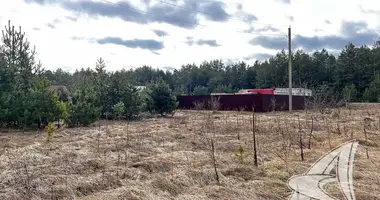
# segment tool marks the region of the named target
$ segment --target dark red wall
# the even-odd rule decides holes
[[[261,95],[262,97],[262,107],[264,111],[272,111],[273,107],[272,103],[272,99],[274,99],[275,110],[278,111],[284,111],[288,110],[289,100],[289,96],[287,95]],[[295,110],[303,110],[304,108],[304,100],[308,97],[300,96],[292,96],[292,109]]]
[[[203,102],[205,106],[205,109],[210,109],[210,104],[208,103],[212,99],[210,98],[219,99],[220,106],[219,110],[250,110],[254,107],[256,112],[263,112],[272,111],[272,99],[275,98],[275,110],[279,111],[288,110],[288,95],[271,95],[249,94],[243,95],[219,95],[185,96],[177,96],[179,103],[178,109],[194,109],[196,102]],[[293,109],[296,110],[304,109],[304,96],[293,96]]]

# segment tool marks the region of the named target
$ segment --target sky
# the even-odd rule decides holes
[[[288,38],[288,27],[292,28],[292,50],[300,49],[310,52],[324,48],[333,53],[339,53],[349,41],[357,45],[373,45],[380,35],[380,1],[375,0],[230,0],[84,0],[4,0],[0,2],[0,26],[2,31],[9,21],[16,27],[21,26],[31,44],[36,46],[37,55],[36,59],[42,63],[45,69],[54,70],[58,68],[71,72],[81,68],[95,68],[96,60],[101,57],[105,60],[109,71],[134,68],[146,65],[167,70],[178,69],[184,64],[193,63],[198,64],[206,60],[221,59],[227,63],[241,61],[251,64],[256,60],[264,61],[283,49],[287,50]]]

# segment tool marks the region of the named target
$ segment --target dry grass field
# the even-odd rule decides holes
[[[190,111],[179,111],[171,118],[155,118],[132,122],[102,121],[85,128],[61,128],[54,133],[51,142],[47,142],[45,133],[30,132],[26,133],[12,132],[2,132],[0,138],[0,200],[33,199],[66,199],[101,200],[113,199],[140,200],[204,200],[208,199],[225,200],[286,199],[291,193],[287,186],[287,179],[293,175],[304,173],[317,159],[334,147],[352,139],[359,139],[359,147],[355,156],[354,173],[354,185],[357,198],[365,200],[380,199],[380,107],[376,105],[361,105],[350,109],[328,110],[323,114],[317,111],[300,111],[290,114],[286,112],[255,113],[255,130],[257,146],[258,167],[253,164],[253,137],[252,112]],[[327,189],[339,198],[340,193],[337,185],[331,184]],[[300,137],[302,138],[304,162],[301,158]],[[214,166],[214,160],[219,180],[218,184]]]

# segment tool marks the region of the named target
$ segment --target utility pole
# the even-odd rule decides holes
[[[288,63],[289,61],[288,65],[289,85],[289,112],[293,111],[292,110],[292,58],[291,41],[291,27],[289,27],[288,30],[288,46],[289,50]]]

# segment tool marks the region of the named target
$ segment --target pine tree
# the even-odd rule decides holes
[[[380,102],[380,76],[378,73],[376,76],[375,74],[374,80],[369,84],[368,88],[366,88],[363,95],[363,99],[368,102]]]
[[[147,104],[149,108],[158,113],[162,116],[166,114],[172,113],[176,108],[178,105],[176,101],[176,98],[169,87],[163,80],[158,80],[155,84],[151,84],[149,87],[149,98],[145,100],[147,100]]]
[[[193,95],[208,95],[209,93],[208,88],[204,86],[196,86],[193,91],[192,94]]]
[[[82,125],[86,126],[94,122],[100,118],[101,107],[96,105],[97,99],[96,94],[94,91],[94,87],[89,79],[84,78],[77,84],[76,89],[72,96],[71,100],[68,105],[68,111],[67,124],[70,126],[75,126]]]
[[[119,121],[122,117],[124,113],[125,109],[124,103],[120,101],[121,102],[119,102],[113,106],[113,110],[118,120],[119,118]]]
[[[345,99],[349,102],[356,102],[357,100],[357,94],[358,96],[357,90],[354,84],[352,84],[345,86],[343,89],[343,94]]]

